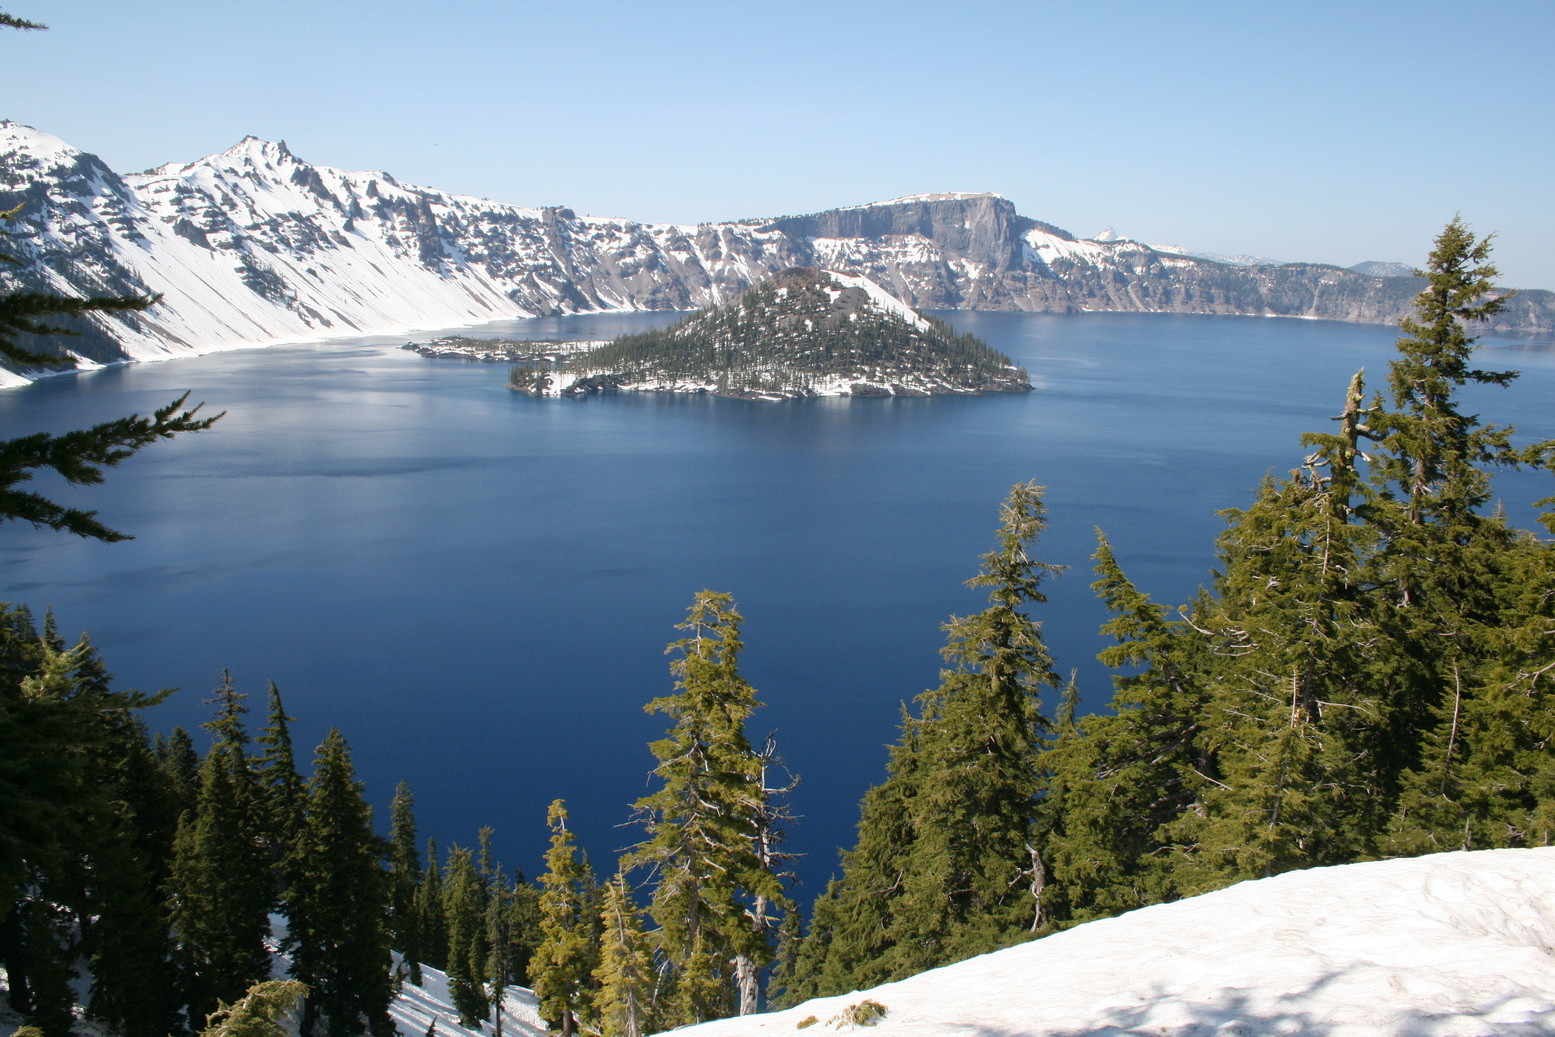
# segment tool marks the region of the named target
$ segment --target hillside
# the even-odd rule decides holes
[[[1119,1037],[1148,1034],[1154,1037],[1255,1037],[1296,1034],[1330,1037],[1555,1034],[1555,848],[1450,853],[1293,872],[1101,921],[871,989],[812,1001],[766,1016],[724,1020],[676,1031],[689,1037],[836,1032],[854,1027],[831,1022],[848,1007],[872,999],[888,1011],[872,1032],[882,1037]]]
[[[662,391],[770,399],[834,395],[861,396],[971,394],[1030,391],[1027,376],[1009,358],[969,335],[957,335],[947,324],[924,317],[864,278],[809,268],[791,268],[746,291],[727,304],[704,309],[666,329],[629,335],[585,352],[556,367],[515,367],[511,385],[532,395],[572,395],[602,391]]]
[[[307,163],[281,143],[247,137],[222,153],[124,176],[55,136],[14,122],[0,121],[0,209],[18,208],[6,246],[23,265],[3,271],[3,288],[26,287],[77,295],[163,292],[164,301],[146,314],[102,317],[71,348],[91,362],[155,359],[273,341],[458,326],[514,317],[608,310],[686,310],[720,304],[764,278],[792,266],[816,266],[867,278],[914,307],[1061,312],[1116,311],[1269,314],[1390,324],[1404,313],[1418,289],[1412,278],[1382,278],[1317,264],[1239,266],[1160,251],[1129,240],[1087,240],[1018,213],[1009,201],[995,194],[927,194],[797,216],[675,226],[582,216],[563,206],[522,207],[405,184],[386,172],[355,172]],[[1555,295],[1526,290],[1485,330],[1555,333]],[[0,369],[0,386],[26,379]]]

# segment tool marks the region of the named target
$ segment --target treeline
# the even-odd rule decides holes
[[[972,387],[987,381],[1025,377],[1006,356],[970,334],[958,334],[945,323],[925,317],[926,329],[871,307],[861,289],[843,289],[823,271],[796,267],[749,289],[732,302],[695,313],[667,328],[626,335],[569,360],[558,370],[579,375],[606,373],[628,382],[657,381],[718,386],[720,392],[802,390],[831,377],[889,382],[913,374],[952,385]],[[512,383],[523,388],[533,380],[533,368],[516,368]]]
[[[388,839],[378,836],[342,735],[332,730],[316,752],[311,778],[299,774],[280,691],[269,685],[267,722],[251,739],[244,696],[225,671],[215,692],[210,747],[201,758],[188,731],[152,737],[137,713],[168,694],[119,693],[89,639],[68,647],[49,616],[39,632],[25,607],[0,606],[0,953],[12,1007],[45,1037],[67,1037],[74,1022],[76,980],[86,980],[85,1014],[97,1025],[126,1037],[167,1037],[215,1025],[273,972],[276,953],[305,991],[301,1032],[386,1037],[394,1031],[388,1008],[401,983],[421,984],[423,964],[444,971],[463,1026],[502,1032],[502,995],[509,983],[534,986],[545,1018],[562,1031],[628,1035],[757,1009],[781,923],[792,915],[782,843],[789,779],[770,740],[753,748],[744,732],[756,695],[738,673],[740,617],[727,595],[702,592],[681,627],[688,635],[672,644],[675,691],[646,707],[671,718],[667,736],[652,746],[661,788],[634,805],[644,836],[603,884],[575,842],[560,800],[550,810],[551,846],[538,887],[493,860],[488,827],[474,849],[453,845],[440,863],[434,842],[421,854],[411,792],[402,782],[392,800]],[[638,875],[648,898],[644,914],[629,882]]]
[[[456,845],[439,867],[433,845],[422,864],[409,789],[402,784],[394,797],[389,840],[377,835],[344,739],[333,729],[316,751],[311,779],[299,775],[280,692],[270,684],[267,722],[255,740],[247,733],[245,697],[225,672],[215,692],[210,747],[202,759],[186,730],[152,738],[136,711],[166,696],[113,692],[103,662],[87,639],[67,648],[49,617],[39,632],[25,608],[0,609],[0,963],[5,968],[11,1006],[47,1037],[63,1037],[72,1030],[75,980],[88,980],[85,1012],[95,1023],[126,1037],[164,1037],[198,1030],[272,974],[273,954],[281,954],[291,977],[305,985],[303,1032],[384,1037],[395,1032],[387,1010],[401,980],[421,983],[420,962],[447,970],[455,1005],[468,1026],[479,1029],[500,989],[525,980],[538,935],[539,890],[516,873],[510,881],[489,854],[490,829],[481,831],[478,854]],[[395,970],[391,946],[405,955]]]
[[[1555,467],[1555,441],[1515,448],[1509,430],[1462,412],[1458,392],[1465,384],[1508,385],[1516,374],[1475,368],[1466,326],[1499,310],[1487,245],[1454,220],[1437,240],[1413,318],[1405,321],[1385,393],[1368,396],[1357,374],[1333,430],[1303,436],[1308,455],[1285,479],[1268,478],[1249,507],[1227,512],[1211,587],[1174,609],[1153,601],[1130,582],[1106,538],[1098,533],[1094,588],[1111,612],[1102,661],[1116,671],[1110,711],[1080,718],[1072,685],[1050,715],[1040,701],[1059,682],[1037,625],[1021,611],[1053,568],[1033,560],[1043,515],[1037,487],[1018,485],[1005,505],[999,545],[973,583],[991,587],[991,611],[950,622],[943,682],[905,713],[884,781],[865,796],[857,836],[790,961],[787,1002],[869,986],[1086,921],[1297,868],[1447,850],[1552,844],[1555,828],[1555,544],[1510,526],[1491,502],[1490,470],[1498,466]],[[1555,513],[1540,518],[1555,533]]]

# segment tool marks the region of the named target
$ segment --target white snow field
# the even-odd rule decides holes
[[[677,1032],[685,1037],[799,1033],[814,1037],[854,1027],[834,1020],[843,1009],[869,999],[884,1005],[888,1013],[869,1032],[880,1037],[1135,1037],[1292,1037],[1482,1037],[1555,1033],[1555,848],[1451,853],[1295,872],[1104,920],[865,991],[813,1000],[788,1011],[710,1023]]]
[[[1482,1037],[1555,1035],[1555,848],[1454,853],[1294,872],[1099,922],[864,991],[810,1001],[786,1011],[709,1023],[676,1031],[678,1037],[799,1034],[816,1037],[856,1028],[835,1020],[848,1007],[872,999],[887,1008],[870,1037],[1382,1037]],[[406,984],[390,1010],[401,1037],[461,1037],[491,1037],[489,1020],[480,1035],[459,1026],[443,972],[424,967],[424,986]],[[504,1006],[503,1037],[544,1037],[533,993],[511,986]],[[9,1037],[21,1019],[0,1010],[0,1037]],[[88,1023],[76,1031],[94,1037],[102,1032]]]
[[[460,1026],[448,987],[446,974],[423,965],[423,984],[419,988],[406,981],[390,1010],[398,1032],[404,1037],[424,1037],[433,1032],[441,1037],[475,1037],[475,1033]],[[537,1000],[531,991],[516,986],[508,988],[504,1001],[502,1031],[503,1037],[543,1037],[549,1032],[539,1016]],[[491,1037],[495,1032],[488,1017],[484,1031],[485,1037]]]

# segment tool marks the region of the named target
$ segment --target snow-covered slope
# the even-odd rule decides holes
[[[1290,873],[1102,921],[862,992],[812,1001],[785,1012],[712,1023],[676,1032],[689,1037],[777,1034],[804,1032],[828,1034],[838,1013],[867,999],[885,1006],[887,1014],[872,1031],[882,1037],[1057,1037],[1321,1035],[1325,1037],[1426,1037],[1555,1034],[1555,848],[1454,853]]]
[[[420,988],[405,981],[389,1012],[401,1037],[423,1037],[434,1032],[441,1037],[492,1037],[494,1030],[489,1019],[486,1028],[479,1033],[460,1027],[458,1011],[454,1008],[446,974],[423,965],[423,982]],[[507,1037],[544,1037],[550,1032],[539,1016],[538,1003],[533,992],[513,985],[507,989],[503,1007],[502,1033]]]
[[[463,325],[520,316],[616,309],[684,310],[717,304],[788,266],[819,266],[868,280],[914,307],[1080,312],[1089,310],[1285,314],[1380,322],[1394,320],[1412,300],[1412,286],[1321,265],[1234,268],[1124,240],[1079,240],[1065,230],[1019,215],[1009,201],[995,194],[930,193],[799,216],[680,226],[580,216],[565,207],[526,208],[405,184],[385,172],[352,172],[306,163],[280,144],[249,137],[216,156],[124,176],[54,135],[0,120],[0,210],[19,208],[4,245],[23,265],[0,268],[0,291],[22,286],[76,295],[164,293],[163,301],[145,314],[97,318],[71,349],[92,362],[161,358],[271,341]],[[1508,326],[1555,331],[1555,304],[1546,292],[1517,295],[1506,316]]]

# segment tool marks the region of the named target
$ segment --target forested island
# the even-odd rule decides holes
[[[980,340],[915,311],[864,278],[811,268],[791,268],[749,289],[727,303],[701,310],[664,329],[627,335],[553,365],[531,364],[514,367],[509,385],[530,395],[575,395],[611,391],[702,393],[762,400],[823,396],[918,396],[1023,392],[1032,389],[1026,374],[1006,356]]]

